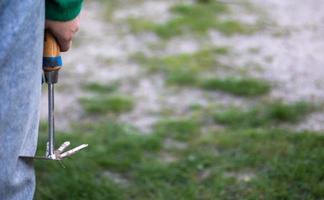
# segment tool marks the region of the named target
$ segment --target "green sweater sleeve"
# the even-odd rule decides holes
[[[45,11],[46,19],[48,19],[58,21],[68,21],[73,19],[78,16],[79,12],[80,13],[83,1],[84,0],[46,0],[45,3]]]

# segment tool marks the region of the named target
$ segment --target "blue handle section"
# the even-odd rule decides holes
[[[58,56],[54,57],[43,57],[43,68],[46,67],[56,67],[63,66],[63,64],[61,56]]]

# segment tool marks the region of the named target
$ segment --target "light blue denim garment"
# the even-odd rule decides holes
[[[44,23],[44,0],[0,0],[0,200],[29,200],[33,199],[35,187],[35,175],[33,165],[19,158],[19,155],[34,155],[36,150],[38,130],[41,88],[42,58]]]

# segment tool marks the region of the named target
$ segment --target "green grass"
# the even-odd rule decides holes
[[[200,84],[199,84],[201,88],[208,90],[218,90],[236,95],[243,96],[257,96],[266,94],[270,91],[271,87],[271,85],[266,81],[261,79],[247,78],[229,78],[223,79],[211,78],[213,79],[201,80]]]
[[[127,23],[129,27],[131,32],[135,33],[139,33],[154,29],[156,25],[150,21],[142,19],[135,18],[133,17],[129,17],[126,22]]]
[[[98,1],[101,5],[100,4],[101,8],[100,10],[103,12],[101,14],[104,19],[109,22],[113,22],[114,18],[113,17],[114,12],[119,9],[123,8],[123,7],[125,4],[126,1],[128,6],[133,5],[140,2],[142,0],[126,0],[122,2],[117,0],[108,0],[110,1],[104,0],[95,0]]]
[[[122,95],[111,94],[113,95],[100,95],[92,97],[84,97],[80,99],[80,102],[83,107],[87,113],[92,114],[105,114],[109,113],[118,114],[125,112],[131,111],[133,109],[134,105],[134,101],[131,97]]]
[[[311,105],[304,102],[299,102],[292,104],[288,104],[280,102],[273,102],[271,103],[266,103],[254,106],[248,109],[244,109],[232,107],[224,111],[218,111],[214,114],[214,118],[215,122],[226,125],[232,127],[239,128],[243,128],[271,126],[275,126],[283,122],[290,123],[294,123],[299,121],[305,117],[308,114],[314,110],[314,106]]]
[[[167,83],[173,85],[178,85],[182,86],[189,85],[194,85],[197,83],[200,73],[220,67],[222,66],[218,61],[218,57],[227,55],[229,52],[229,48],[225,47],[220,47],[218,48],[213,48],[201,50],[194,53],[187,53],[176,55],[161,57],[154,57],[148,58],[141,54],[137,54],[133,56],[136,61],[147,67],[150,72],[159,72],[164,74]]]
[[[256,31],[256,28],[250,25],[244,24],[238,21],[234,20],[228,20],[226,21],[222,21],[215,25],[215,27],[217,30],[225,35],[230,36],[237,34],[251,34]]]
[[[218,62],[217,57],[220,56],[226,55],[229,53],[229,49],[226,47],[220,47],[216,48],[205,49],[192,53],[185,53],[176,55],[166,56],[161,58],[155,57],[150,58],[146,58],[143,56],[137,55],[136,59],[147,64],[149,68],[153,71],[158,71],[162,70],[166,72],[173,70],[179,70],[188,69],[193,71],[197,71],[206,69],[210,69],[217,66]]]
[[[156,33],[159,37],[166,39],[179,35],[190,32],[195,34],[202,35],[206,34],[208,30],[213,29],[217,30],[225,35],[230,36],[236,34],[248,34],[253,33],[256,29],[252,25],[244,24],[236,20],[221,19],[220,16],[226,14],[230,14],[230,10],[226,4],[215,1],[211,1],[206,3],[186,4],[178,4],[172,7],[170,11],[173,15],[173,17],[164,23],[158,24],[147,20],[135,18],[129,18],[127,22],[128,22],[131,31],[136,32],[152,31]]]
[[[104,94],[115,92],[117,91],[118,87],[118,83],[108,84],[110,85],[105,85],[100,83],[94,82],[91,82],[84,84],[82,87],[84,90],[97,93]]]
[[[89,147],[62,163],[67,167],[64,169],[56,162],[36,162],[37,171],[38,171],[37,177],[39,178],[37,189],[36,199],[99,199],[126,199],[122,187],[103,175],[106,170],[118,173],[127,173],[128,170],[136,167],[145,157],[145,153],[150,151],[155,152],[160,148],[160,142],[153,136],[144,136],[140,135],[133,129],[125,125],[111,122],[113,120],[107,120],[110,122],[104,122],[94,125],[87,126],[86,131],[82,130],[77,131],[72,134],[67,134],[61,133],[57,134],[58,144],[66,140],[72,141],[72,145],[84,143],[88,143]],[[45,140],[46,133],[42,133],[41,141],[38,150],[40,155],[45,152]]]
[[[222,70],[226,67],[219,60],[219,58],[228,55],[230,50],[226,47],[221,47],[217,48],[205,49],[196,52],[162,57],[154,57],[148,58],[141,54],[137,54],[133,56],[136,61],[147,67],[150,72],[161,73],[165,76],[166,82],[170,85],[187,86],[198,87],[206,90],[215,91],[221,91],[240,96],[254,97],[266,94],[271,90],[271,84],[265,80],[247,77],[237,78],[233,77],[227,78],[203,78],[202,74],[215,74],[217,69]]]
[[[159,122],[155,125],[155,134],[166,136],[173,138],[177,140],[186,140],[190,138],[194,135],[198,133],[199,133],[200,128],[198,123],[194,120],[190,119],[166,119]]]
[[[296,133],[283,130],[272,129],[244,130],[233,130],[222,132],[211,132],[200,134],[198,129],[189,122],[168,122],[163,124],[164,128],[157,126],[156,130],[162,134],[142,135],[136,130],[124,124],[117,123],[108,119],[100,123],[88,125],[85,131],[81,129],[68,134],[57,134],[60,143],[65,140],[71,140],[72,144],[89,143],[89,148],[64,161],[65,170],[57,162],[36,161],[37,181],[36,200],[61,199],[91,199],[102,200],[109,199],[113,200],[132,199],[146,200],[156,199],[161,200],[234,199],[321,199],[324,195],[324,153],[323,149],[324,141],[324,136],[305,132]],[[177,135],[187,131],[192,132],[185,136],[189,146],[185,149],[167,149],[176,156],[177,160],[171,163],[163,162],[159,156],[161,152],[166,152],[162,144],[164,140],[173,134]],[[120,184],[111,177],[103,175],[106,170],[117,174],[127,180],[127,185]],[[238,175],[246,172],[253,174],[250,180],[245,181],[235,176],[228,176],[229,173]],[[44,151],[46,133],[42,133],[40,152]]]
[[[213,164],[207,163],[206,168],[215,172],[205,181],[205,186],[212,185],[217,188],[222,188],[222,192],[219,196],[212,193],[208,199],[213,199],[217,198],[222,199],[319,199],[323,198],[323,181],[324,167],[322,165],[324,161],[319,159],[323,159],[324,151],[320,149],[323,144],[324,140],[323,136],[318,136],[306,132],[297,134],[289,131],[272,129],[255,130],[231,131],[219,134],[210,133],[198,142],[198,148],[191,148],[192,155],[197,155],[197,161],[199,157],[209,155],[212,159],[212,148],[218,148],[218,155]],[[253,172],[255,176],[249,181],[238,180],[234,177],[230,177],[224,176],[224,172],[243,173],[247,171]]]

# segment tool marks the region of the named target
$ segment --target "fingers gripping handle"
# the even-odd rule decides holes
[[[60,48],[56,40],[53,35],[49,32],[45,31],[44,43],[43,58],[43,69],[45,76],[45,81],[48,83],[57,83],[58,77],[58,72],[61,68],[63,64],[62,63],[62,59],[60,53]]]

